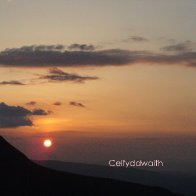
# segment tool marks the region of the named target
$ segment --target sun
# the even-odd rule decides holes
[[[53,142],[49,139],[45,139],[47,140],[44,140],[43,145],[47,148],[51,147],[52,143]]]

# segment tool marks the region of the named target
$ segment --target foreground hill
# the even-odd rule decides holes
[[[5,196],[9,195],[32,196],[64,196],[62,195],[70,196],[83,195],[88,196],[120,195],[143,196],[178,196],[181,194],[175,194],[166,189],[161,188],[157,187],[151,187],[138,184],[103,178],[90,177],[81,175],[77,175],[69,173],[57,171],[40,166],[36,164],[31,161],[23,154],[8,143],[4,138],[0,137],[0,168],[1,178],[0,195]]]
[[[59,171],[70,172],[76,174],[91,176],[98,177],[107,178],[137,183],[146,185],[151,186],[156,186],[166,188],[175,192],[181,193],[190,196],[196,196],[196,187],[195,189],[196,181],[196,176],[191,176],[187,174],[176,173],[162,172],[161,173],[142,169],[130,168],[118,168],[100,165],[96,165],[80,163],[66,162],[48,160],[46,161],[34,161],[43,166],[54,169]]]

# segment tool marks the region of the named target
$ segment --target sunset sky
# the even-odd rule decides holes
[[[152,0],[60,0],[0,0],[0,133],[8,138],[31,156],[41,158],[25,148],[32,145],[32,137],[37,145],[43,137],[50,137],[63,148],[62,145],[72,146],[72,154],[77,146],[85,146],[87,140],[83,141],[81,137],[90,139],[101,138],[120,137],[122,141],[134,137],[195,137],[196,129],[196,92],[195,88],[196,80],[196,27],[195,23],[196,13],[196,4],[194,0],[166,0],[162,1]],[[56,145],[56,150],[62,158],[67,160]],[[23,138],[22,142],[17,142],[19,138]],[[70,156],[70,160],[76,160]]]

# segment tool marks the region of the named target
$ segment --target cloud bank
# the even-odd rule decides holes
[[[37,47],[29,46],[30,47],[26,46],[19,48],[7,49],[1,52],[0,53],[0,65],[3,66],[26,67],[49,67],[60,66],[64,67],[75,66],[95,66],[116,65],[121,65],[130,63],[130,58],[127,54],[127,51],[118,49],[105,50],[93,51],[86,51],[82,50],[80,51],[76,50],[70,51],[72,50],[55,50],[56,46],[35,46]]]
[[[10,106],[2,102],[1,104],[0,102],[0,128],[16,128],[22,126],[33,126],[33,122],[32,121],[31,116],[38,115],[48,115],[49,113],[42,109],[38,109],[31,111],[23,107],[19,106]]]
[[[8,106],[8,105],[4,103],[0,103],[0,128],[15,128],[21,126],[32,126],[33,124],[29,117],[31,115],[31,111],[29,111],[29,110],[19,106]]]
[[[157,64],[161,65],[165,64],[174,65],[172,64],[191,66],[196,66],[196,51],[187,50],[187,42],[183,45],[169,46],[164,47],[163,50],[172,51],[185,51],[180,53],[168,54],[156,53],[152,53],[148,51],[134,51],[118,49],[100,50],[75,50],[64,49],[63,45],[37,46],[26,46],[19,48],[7,49],[1,52],[0,53],[0,66],[9,67],[57,67],[80,67],[89,66],[93,67],[114,66],[132,65],[137,63],[148,64]],[[77,78],[77,75],[72,75],[65,73],[60,75],[60,73],[56,73],[56,75],[47,76],[46,78],[52,81],[57,80],[66,80],[66,78]],[[77,48],[82,46],[74,46]]]

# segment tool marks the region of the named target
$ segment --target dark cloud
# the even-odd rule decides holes
[[[0,85],[20,85],[18,86],[22,85],[26,85],[25,84],[19,81],[12,80],[10,81],[4,81],[0,82]]]
[[[85,81],[88,80],[94,80],[98,79],[98,77],[90,76],[79,76],[81,75],[67,73],[57,68],[54,68],[49,70],[49,74],[47,75],[41,76],[40,79],[46,79],[51,82],[63,82],[67,81],[78,82],[80,83]]]
[[[69,48],[67,49],[72,50],[76,50],[87,51],[91,51],[96,49],[97,48],[93,45],[79,44],[73,44],[67,47]]]
[[[33,124],[31,120],[29,118],[31,114],[31,111],[25,108],[18,106],[8,106],[8,105],[4,103],[0,103],[0,128],[15,128],[21,126],[32,126]]]
[[[32,105],[33,106],[37,104],[37,102],[33,101],[29,101],[31,102],[26,103],[26,105]]]
[[[58,50],[54,50],[51,45],[52,50],[48,50],[49,46],[44,47],[48,49],[41,49],[45,46],[26,46],[19,48],[7,49],[1,52],[0,53],[0,65],[3,66],[29,67],[58,66],[66,67],[69,66],[94,66],[117,65],[122,65],[130,63],[129,51],[117,49],[106,50],[92,51],[80,51]]]
[[[162,48],[161,49],[161,50],[171,52],[182,52],[180,53],[191,52],[193,50],[193,46],[194,44],[190,41],[185,41],[185,42],[174,44],[166,46]]]
[[[31,114],[32,115],[36,115],[41,116],[50,114],[51,112],[43,110],[44,109],[36,109],[32,111]]]
[[[132,41],[139,42],[143,42],[150,41],[148,39],[140,36],[132,36],[130,37],[126,38],[128,39],[122,40],[126,42],[127,41]]]
[[[54,102],[53,105],[58,106],[62,105],[62,103],[58,101],[56,102]]]
[[[72,101],[73,102],[68,103],[72,106],[80,107],[84,107],[86,106],[81,103]]]
[[[43,115],[47,115],[51,113],[50,111],[46,112],[45,110],[41,109],[36,109],[32,111],[20,106],[10,106],[2,102],[1,104],[0,102],[0,128],[16,128],[22,126],[33,126],[33,122],[32,121],[31,116],[38,115],[38,116]]]
[[[23,46],[19,48],[15,48],[9,49],[4,50],[4,53],[8,53],[13,52],[11,53],[17,52],[15,53],[20,52],[32,52],[47,51],[61,51],[65,49],[64,45],[60,45],[60,44],[58,45],[35,45],[27,46]]]
[[[186,51],[172,54],[153,53],[146,51],[135,51],[116,49],[105,50],[85,51],[74,51],[54,49],[51,45],[52,50],[48,50],[49,46],[46,46],[47,49],[41,49],[38,46],[34,47],[24,47],[16,49],[8,49],[4,51],[0,52],[0,66],[33,67],[57,67],[55,66],[64,67],[68,67],[73,66],[77,67],[90,66],[94,67],[95,66],[99,67],[112,65],[113,66],[117,66],[130,65],[138,63],[147,64],[166,64],[171,65],[173,64],[190,66],[196,67],[196,51],[186,50],[181,46],[181,48],[178,46],[167,48],[165,46],[165,50],[171,50]],[[50,81],[81,81],[93,79],[97,79],[97,77],[85,77],[74,74],[65,73],[65,72],[53,69],[55,70],[50,71],[50,74],[42,77],[42,79],[47,79]]]

